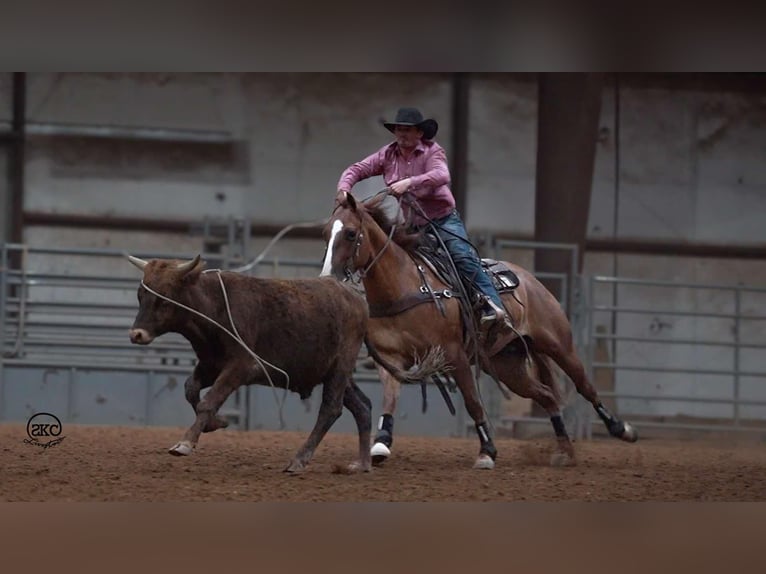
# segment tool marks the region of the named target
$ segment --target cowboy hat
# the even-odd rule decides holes
[[[413,126],[424,132],[422,138],[429,141],[434,138],[438,130],[438,123],[433,119],[424,119],[420,111],[416,108],[409,108],[405,107],[398,110],[394,121],[382,121],[384,126],[393,133],[396,125]]]

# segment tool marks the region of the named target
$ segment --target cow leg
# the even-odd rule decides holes
[[[199,368],[197,366],[192,374],[187,378],[184,385],[185,393],[185,397],[195,413],[200,400],[201,390],[208,388],[212,385],[215,379],[208,377],[203,377]],[[228,421],[215,415],[210,422],[205,427],[202,432],[206,433],[214,431],[218,429],[228,427]]]
[[[354,418],[358,429],[359,437],[359,459],[350,465],[349,469],[353,471],[362,471],[367,472],[371,470],[371,455],[369,447],[371,431],[371,401],[353,381],[346,389],[343,398],[343,404],[352,414]]]
[[[346,389],[349,385],[349,374],[337,372],[324,382],[322,399],[316,423],[309,436],[284,472],[297,473],[304,469],[312,458],[315,450],[327,432],[342,413],[344,396]]]
[[[249,378],[243,373],[232,369],[221,373],[205,396],[196,404],[196,418],[194,422],[184,435],[181,441],[169,450],[170,454],[181,456],[191,454],[199,439],[200,434],[211,425],[215,425],[216,414],[226,400],[241,382]]]

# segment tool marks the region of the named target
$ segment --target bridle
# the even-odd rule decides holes
[[[354,273],[350,270],[356,266],[356,261],[365,235],[363,231],[364,225],[363,216],[357,213],[359,220],[359,232],[357,233],[352,253],[346,260],[344,264],[343,271],[346,280],[352,280]],[[359,278],[363,280],[388,247],[392,240],[393,235],[396,229],[396,224],[392,224],[391,229],[383,246],[359,272],[358,270]]]

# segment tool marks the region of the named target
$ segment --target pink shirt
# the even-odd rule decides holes
[[[386,186],[403,179],[410,178],[412,182],[408,193],[415,197],[420,207],[430,219],[438,219],[449,215],[455,207],[455,201],[449,186],[450,176],[444,149],[434,141],[421,141],[407,160],[401,155],[396,142],[386,145],[368,157],[348,167],[341,175],[337,189],[341,191],[350,191],[353,186],[360,181],[374,176],[382,175]],[[427,222],[414,211],[409,215],[407,206],[403,203],[404,217],[416,225],[422,225]]]

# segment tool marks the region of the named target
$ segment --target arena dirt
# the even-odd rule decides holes
[[[650,439],[631,444],[604,439],[576,443],[578,466],[554,469],[547,464],[554,440],[497,440],[499,454],[495,471],[475,471],[470,468],[479,446],[473,439],[395,437],[394,457],[384,466],[360,475],[335,474],[334,466],[352,461],[356,450],[356,436],[332,433],[324,439],[307,471],[297,476],[285,475],[282,470],[305,438],[306,433],[217,431],[203,436],[193,456],[177,459],[166,452],[181,436],[184,429],[82,426],[65,425],[61,444],[47,449],[24,443],[25,425],[0,424],[0,501],[501,501],[527,500],[540,501],[586,500],[657,501],[766,501],[766,444],[746,441],[677,441]]]

